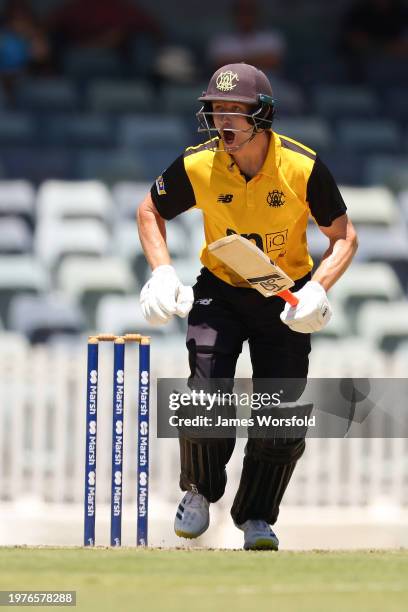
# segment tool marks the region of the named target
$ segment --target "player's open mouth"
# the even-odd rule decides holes
[[[224,141],[226,145],[232,145],[235,139],[235,133],[229,130],[223,130],[222,134],[223,138]]]

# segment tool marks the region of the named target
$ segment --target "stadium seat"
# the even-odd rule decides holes
[[[109,191],[105,185],[96,181],[56,181],[50,180],[42,183],[38,190],[37,199],[37,212],[39,220],[43,221],[47,219],[97,219],[109,225],[111,223],[113,212],[113,205],[111,195]]]
[[[0,254],[22,254],[30,252],[32,249],[32,235],[25,222],[20,218],[16,217],[14,218],[0,218]]]
[[[82,80],[86,81],[93,78],[120,78],[124,70],[123,63],[120,58],[115,52],[103,47],[82,47],[70,47],[66,49],[63,59],[63,63],[64,73],[76,80]]]
[[[52,270],[66,257],[72,255],[78,255],[100,257],[110,253],[110,236],[104,224],[100,221],[87,219],[89,220],[67,220],[62,222],[57,220],[46,220],[38,224],[35,236],[35,253],[40,260]]]
[[[65,78],[41,78],[37,77],[23,80],[18,86],[16,92],[16,102],[19,109],[30,111],[45,111],[49,112],[56,111],[64,111],[73,110],[79,107],[79,96],[74,82]]]
[[[23,147],[9,147],[5,148],[0,151],[0,156],[6,172],[9,179],[25,179],[37,184],[43,181],[51,178],[62,179],[69,179],[73,178],[74,170],[74,157],[71,151],[65,148],[40,146],[37,142],[34,147],[31,140],[31,146]]]
[[[285,118],[283,119],[277,118],[273,125],[273,129],[279,134],[293,138],[306,146],[318,152],[330,148],[333,142],[333,138],[329,124],[326,120],[315,117],[298,117],[294,118]]]
[[[28,145],[33,143],[38,136],[37,129],[37,125],[35,119],[27,113],[15,112],[4,112],[4,111],[0,113],[0,141],[4,147],[4,145]]]
[[[346,152],[348,151],[369,152],[373,150],[386,153],[397,153],[401,148],[401,137],[399,125],[390,119],[347,119],[339,122],[337,128],[337,145]]]
[[[107,330],[111,333],[119,335],[134,330],[138,333],[155,337],[160,338],[176,334],[178,333],[178,327],[175,318],[171,319],[165,326],[151,326],[143,316],[141,311],[138,297],[134,296],[107,296],[102,297],[97,307],[96,320],[96,329],[101,330]]]
[[[126,219],[118,222],[115,226],[113,241],[114,252],[127,260],[132,269],[134,275],[137,279],[140,285],[143,285],[147,279],[149,271],[149,267],[144,254],[141,243],[138,237],[137,226],[135,220]]]
[[[194,255],[189,257],[184,258],[177,261],[176,266],[176,271],[179,278],[183,284],[188,285],[193,285],[196,283],[196,279],[202,267],[201,263],[198,256],[198,253],[194,253]]]
[[[85,330],[85,320],[78,305],[61,295],[53,295],[35,296],[22,294],[14,297],[10,303],[8,323],[10,328],[27,336],[32,343],[46,342],[52,336],[57,334],[72,335],[77,335]]]
[[[323,254],[327,249],[329,245],[329,241],[319,229],[315,223],[311,221],[308,226],[307,231],[307,243],[309,252],[316,265],[319,263],[321,259]]]
[[[386,92],[385,101],[385,106],[384,111],[387,116],[394,119],[398,119],[403,122],[407,123],[408,119],[408,88],[403,89],[402,87],[392,87]]]
[[[408,189],[408,156],[394,155],[371,155],[368,159],[365,165],[363,178],[366,185],[384,185],[396,192],[406,189]]]
[[[353,336],[348,337],[344,339],[339,338],[330,340],[326,337],[319,341],[320,332],[313,340],[313,349],[310,355],[310,364],[309,375],[314,378],[364,378],[372,376],[376,376],[380,378],[384,377],[386,369],[386,359],[372,339]]]
[[[197,99],[207,87],[209,83],[203,83],[201,84],[192,85],[170,84],[164,86],[162,91],[161,100],[163,103],[163,109],[159,108],[164,112],[188,116],[192,116],[199,111],[201,104]]]
[[[159,146],[164,144],[167,146],[173,146],[179,148],[181,152],[188,144],[189,140],[189,131],[180,117],[148,115],[143,114],[139,116],[135,115],[122,117],[119,121],[118,131],[119,133],[119,145],[131,148],[155,144]]]
[[[100,180],[106,183],[111,184],[120,181],[129,181],[146,180],[146,172],[147,162],[140,156],[136,152],[124,149],[110,149],[106,150],[92,150],[84,151],[78,154],[77,163],[77,177],[83,180]]]
[[[141,155],[143,161],[144,171],[144,180],[149,180],[153,182],[172,162],[184,152],[177,147],[165,144],[161,145],[155,144],[148,145],[145,146]]]
[[[34,225],[35,205],[35,191],[33,186],[29,181],[25,180],[15,181],[6,180],[0,182],[0,217],[18,217],[23,219],[32,230]]]
[[[315,91],[313,96],[315,109],[319,115],[336,119],[342,117],[372,117],[377,115],[380,109],[378,100],[374,92],[370,89],[365,87],[327,85],[329,86],[319,86]]]
[[[351,152],[346,155],[341,151],[335,149],[328,151],[324,151],[321,157],[323,161],[328,167],[338,184],[359,186],[364,184],[364,171],[366,162],[365,157],[360,154]]]
[[[386,187],[368,187],[364,188],[340,186],[340,190],[348,209],[347,213],[355,225],[390,227],[401,222],[401,216],[397,204],[393,195]]]
[[[138,206],[150,191],[152,183],[150,182],[117,182],[112,188],[112,194],[115,205],[115,209],[121,218],[135,220],[136,210]]]
[[[116,145],[116,132],[111,118],[107,117],[102,114],[95,114],[85,113],[83,114],[51,116],[47,122],[46,138],[48,143],[53,144],[64,144],[72,146],[95,147],[111,147]]]
[[[32,293],[37,294],[47,292],[50,286],[49,276],[45,269],[35,260],[31,256],[25,255],[10,256],[0,256],[0,316],[6,324],[7,321],[9,304],[13,296],[20,293]]]
[[[388,352],[392,352],[402,343],[408,341],[408,303],[406,300],[397,302],[384,304],[378,303],[368,303],[362,306],[358,314],[357,321],[357,329],[359,334],[372,341],[382,350]]]
[[[401,286],[396,275],[388,265],[380,263],[354,263],[330,290],[330,294],[334,300],[341,303],[348,318],[349,316],[353,325],[357,312],[362,306],[363,303],[369,301],[378,301],[389,302],[400,299],[403,294]]]
[[[90,83],[87,95],[87,105],[90,110],[96,112],[125,113],[148,112],[152,110],[153,104],[153,96],[150,88],[142,82],[108,81],[94,81]]]
[[[291,116],[301,116],[306,110],[306,103],[303,91],[300,87],[291,82],[282,80],[271,75],[271,81],[273,89],[276,93],[278,99],[277,106],[277,117],[284,116],[282,117]]]
[[[358,231],[359,245],[355,259],[356,261],[377,262],[384,262],[391,266],[398,277],[402,287],[408,289],[408,234],[407,229],[402,223],[388,228],[360,227]]]
[[[128,293],[135,294],[139,289],[127,263],[121,259],[113,257],[87,258],[76,256],[66,258],[60,265],[57,275],[57,287],[64,292],[83,307],[87,318],[88,326],[93,329],[95,328],[95,312],[97,303],[104,294],[119,294],[124,295]]]

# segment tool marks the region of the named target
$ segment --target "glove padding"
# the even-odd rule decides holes
[[[310,333],[318,331],[324,328],[330,320],[332,315],[332,311],[325,291],[321,284],[315,281],[309,281],[299,290],[293,294],[298,298],[299,302],[296,307],[292,307],[287,302],[284,309],[280,315],[282,322],[289,326],[291,330],[301,333]]]
[[[175,314],[183,318],[187,316],[192,307],[194,300],[193,290],[191,286],[184,286],[179,279],[174,268],[169,265],[161,265],[154,270],[151,277],[146,283],[142,289],[140,296],[141,309],[144,317],[150,324],[158,326],[166,324],[172,317]]]

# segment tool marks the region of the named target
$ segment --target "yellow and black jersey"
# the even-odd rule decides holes
[[[223,151],[214,151],[218,139],[188,149],[156,180],[151,190],[152,199],[160,215],[167,221],[190,208],[202,209],[204,220],[205,242],[200,256],[202,264],[219,278],[234,286],[247,286],[246,282],[231,271],[209,252],[206,245],[227,235],[238,233],[253,241],[294,280],[304,277],[312,268],[313,262],[307,250],[306,231],[309,216],[312,215],[318,225],[327,227],[338,217],[346,212],[346,207],[332,175],[314,151],[288,137],[271,132],[270,144],[265,162],[257,175],[250,179],[243,175],[231,156]]]

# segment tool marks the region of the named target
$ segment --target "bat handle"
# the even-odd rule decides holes
[[[277,295],[287,302],[293,307],[296,307],[299,301],[297,297],[289,290],[280,291]]]

